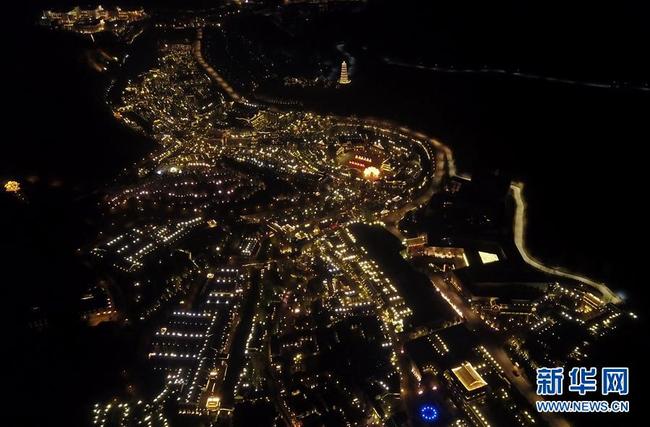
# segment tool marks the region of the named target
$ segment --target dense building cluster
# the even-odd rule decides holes
[[[70,11],[62,12],[54,11],[50,10],[44,11],[41,17],[41,23],[52,27],[84,34],[93,34],[108,31],[120,36],[128,36],[133,30],[130,25],[143,21],[149,17],[143,9],[131,10],[124,10],[118,7],[114,9],[105,9],[100,5],[94,9],[83,9],[76,7]]]
[[[549,420],[534,412],[529,382],[536,367],[589,361],[592,349],[633,317],[587,281],[536,268],[512,242],[512,185],[493,177],[486,180],[456,177],[450,149],[424,135],[390,123],[327,115],[251,103],[204,54],[202,24],[217,26],[234,12],[161,19],[154,67],[126,80],[111,108],[116,119],[153,139],[158,148],[117,180],[104,199],[105,228],[87,251],[99,277],[82,297],[83,318],[91,327],[108,321],[136,330],[145,337],[138,350],[147,386],[104,399],[91,410],[94,425],[290,425],[294,426],[419,425],[437,422],[454,426],[530,426]],[[74,10],[63,14],[46,12],[43,18],[83,33],[87,22],[111,23],[144,19],[144,12]]]

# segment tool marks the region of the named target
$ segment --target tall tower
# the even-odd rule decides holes
[[[340,76],[338,83],[344,85],[351,83],[351,81],[348,77],[348,69],[347,64],[344,60],[341,65],[341,69]]]

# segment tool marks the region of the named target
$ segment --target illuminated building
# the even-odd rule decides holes
[[[490,252],[478,251],[479,256],[483,264],[486,264],[499,261],[499,259],[498,255]]]
[[[339,164],[343,165],[356,171],[365,179],[371,181],[377,181],[382,175],[387,176],[391,176],[391,169],[388,163],[388,156],[385,150],[377,146],[366,143],[356,143],[353,145],[345,145],[340,148],[337,153],[337,157]]]
[[[4,184],[4,188],[6,192],[17,192],[21,190],[19,182],[11,180],[9,181],[8,181]]]
[[[485,396],[487,389],[487,383],[469,362],[463,362],[461,365],[453,368],[449,371],[445,372],[444,377],[447,381],[453,396],[460,402],[473,403]]]
[[[85,10],[77,7],[67,12],[59,12],[47,10],[42,13],[41,20],[69,29],[77,25],[93,23],[98,23],[97,31],[103,30],[106,22],[113,22],[117,21],[130,22],[140,21],[146,18],[147,16],[143,9],[135,10],[123,10],[117,7],[113,10],[105,10],[101,5],[94,9],[89,9]]]
[[[113,301],[107,289],[102,286],[92,286],[81,298],[80,304],[82,311],[81,318],[87,322],[89,326],[96,326],[102,322],[117,321],[120,317],[119,312],[114,308]]]
[[[458,367],[452,368],[452,372],[455,376],[461,383],[464,387],[467,392],[472,392],[481,388],[488,385],[469,362],[464,362]]]
[[[427,244],[427,237],[426,233],[421,235],[413,238],[404,239],[402,243],[406,246],[406,250],[405,254],[409,256],[419,255],[423,254],[424,249]]]
[[[347,64],[344,60],[341,65],[340,77],[339,78],[338,83],[344,85],[351,83],[351,81],[348,76],[348,69]]]
[[[206,405],[206,409],[209,411],[216,411],[219,409],[220,405],[220,398],[217,396],[211,396],[207,398]]]
[[[363,174],[364,178],[370,181],[374,181],[378,180],[380,176],[380,170],[373,166],[368,166],[370,167],[365,168],[363,172]]]

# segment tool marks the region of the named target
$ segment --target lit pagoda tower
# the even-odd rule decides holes
[[[348,77],[348,69],[347,64],[344,60],[341,65],[341,69],[340,76],[338,83],[344,85],[351,83],[351,81]]]

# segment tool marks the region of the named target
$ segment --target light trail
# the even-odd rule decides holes
[[[594,288],[599,291],[605,301],[617,304],[622,303],[622,299],[619,297],[603,283],[599,283],[587,277],[561,269],[548,267],[531,255],[525,243],[525,230],[527,222],[526,211],[526,204],[523,195],[524,184],[521,182],[511,182],[510,187],[510,192],[515,203],[515,213],[513,221],[513,239],[519,253],[523,260],[532,267],[549,274],[580,282]],[[446,149],[445,154],[447,159],[450,177],[451,176],[471,182],[471,176],[466,174],[457,174],[452,151],[447,147],[443,145]]]
[[[410,68],[441,73],[456,74],[471,74],[498,75],[529,80],[536,80],[545,82],[604,89],[623,89],[648,92],[650,88],[646,82],[641,85],[632,84],[624,81],[619,83],[614,82],[610,84],[606,83],[585,81],[553,77],[530,73],[526,73],[497,68],[459,68],[435,66],[429,66],[417,64],[411,64],[393,60],[389,58],[384,58],[383,61],[387,64],[406,68]]]
[[[596,282],[586,277],[556,268],[551,268],[546,266],[529,254],[529,252],[525,244],[526,210],[526,205],[522,193],[524,184],[520,182],[513,182],[510,187],[511,193],[516,205],[513,226],[514,242],[520,254],[524,261],[535,268],[547,273],[558,276],[577,281],[590,286],[598,290],[602,295],[605,301],[617,304],[623,301],[604,284]]]

